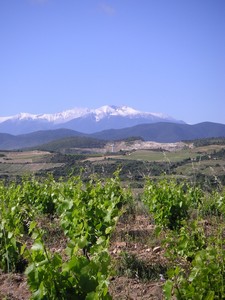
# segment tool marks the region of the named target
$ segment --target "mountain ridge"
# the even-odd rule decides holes
[[[96,120],[99,120],[107,115],[116,115],[125,116],[144,115],[146,116],[151,115],[158,118],[167,119],[173,120],[173,118],[166,114],[161,113],[145,112],[140,111],[128,106],[105,105],[96,109],[82,108],[75,108],[63,111],[58,113],[48,114],[47,113],[41,114],[21,113],[11,116],[4,117],[0,117],[0,123],[9,120],[28,120],[26,119],[39,120],[53,121],[57,122],[61,121],[61,123],[69,121],[72,119],[89,115],[87,114],[92,114],[96,115]]]
[[[85,133],[94,133],[94,132],[113,128],[118,129],[146,123],[166,122],[183,123],[183,121],[177,120],[170,116],[162,113],[153,113],[140,111],[128,106],[122,106],[106,105],[96,109],[80,108],[76,108],[58,113],[54,114],[37,114],[21,113],[13,116],[5,117],[0,117],[0,132],[12,134],[24,134],[40,130],[50,130],[62,128],[66,128]]]
[[[47,143],[56,141],[65,138],[73,137],[75,139],[83,136],[97,139],[109,141],[126,139],[135,136],[141,138],[146,141],[152,141],[164,143],[180,142],[186,140],[193,140],[206,138],[225,137],[225,125],[220,123],[204,122],[193,125],[161,122],[162,123],[146,124],[141,124],[131,127],[120,129],[105,130],[91,134],[87,134],[68,129],[44,130],[32,133],[19,135],[13,135],[2,133],[0,133],[0,150],[13,150],[39,146]]]

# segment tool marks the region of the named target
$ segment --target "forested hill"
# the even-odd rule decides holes
[[[114,140],[123,139],[132,136],[139,136],[147,141],[164,142],[177,142],[185,140],[192,140],[205,138],[218,137],[225,137],[225,125],[223,124],[208,122],[199,123],[194,125],[183,124],[167,123],[163,123],[147,124],[143,124],[132,127],[116,130],[113,129],[100,132],[92,135],[97,138],[104,139],[109,139]]]
[[[216,123],[206,122],[193,125],[161,122],[162,123],[146,124],[138,125],[121,129],[115,129],[107,130],[88,135],[83,133],[68,129],[46,130],[16,136],[4,133],[0,133],[0,150],[9,150],[40,146],[40,145],[59,140],[58,143],[62,142],[66,142],[69,147],[70,142],[68,139],[63,141],[61,139],[72,137],[85,137],[94,138],[98,140],[117,140],[126,139],[130,137],[137,136],[146,141],[165,142],[167,143],[192,140],[208,138],[225,137],[225,125]],[[97,143],[93,140],[83,139],[82,142],[83,147],[88,147],[88,144]],[[87,146],[84,144],[87,143]]]

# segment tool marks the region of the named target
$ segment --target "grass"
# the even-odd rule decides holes
[[[138,174],[141,175],[142,179],[146,176],[156,177],[170,175],[183,178],[190,178],[192,181],[192,177],[199,173],[205,176],[217,176],[224,175],[225,168],[225,164],[224,160],[220,158],[216,160],[212,158],[214,153],[219,151],[224,148],[223,145],[207,145],[209,146],[193,147],[187,147],[183,149],[174,151],[163,151],[162,149],[154,150],[147,150],[145,149],[128,152],[124,156],[118,152],[113,155],[104,155],[101,153],[88,155],[85,160],[80,163],[82,167],[85,162],[90,163],[90,169],[98,167],[95,172],[103,171],[102,170],[107,167],[107,174],[111,172],[115,169],[114,166],[121,166],[126,170],[126,174],[132,173],[132,180],[135,181]],[[49,152],[33,150],[35,151],[2,151],[0,158],[0,176],[5,175],[9,176],[20,175],[39,172],[55,168],[55,172],[60,169],[61,166],[65,164],[65,170],[67,171],[74,167],[68,160],[66,156],[58,161],[50,163],[51,158],[55,155]],[[138,164],[139,161],[149,163],[144,165]],[[77,160],[76,164],[76,168],[79,169],[79,163]],[[130,176],[124,176],[123,180],[127,180]],[[141,183],[139,178],[137,184],[140,185]]]
[[[179,174],[184,174],[189,175],[194,173],[201,172],[202,174],[210,176],[211,175],[223,175],[225,170],[225,162],[222,160],[214,160],[216,161],[210,160],[208,160],[206,161],[190,162],[176,168],[176,173]]]
[[[140,160],[154,162],[166,162],[164,161],[178,162],[178,161],[190,158],[195,158],[199,155],[197,153],[188,151],[189,150],[184,150],[169,152],[160,151],[144,150],[137,150],[125,156],[119,156],[117,157],[121,159]]]
[[[17,175],[21,175],[21,176],[25,174],[35,173],[41,170],[46,170],[59,167],[62,166],[62,163],[48,163],[47,160],[51,154],[52,153],[41,151],[25,151],[13,152],[7,151],[0,154],[2,154],[0,158],[0,175],[13,175],[11,176]]]
[[[4,164],[0,164],[0,175],[22,175],[29,174],[37,172],[41,170],[49,170],[53,168],[59,167],[63,164],[57,163],[59,164],[53,163],[31,163],[25,164],[21,163],[9,163],[11,164],[6,163]]]
[[[2,152],[2,155],[5,155],[0,157],[0,162],[4,162],[9,161],[12,163],[16,163],[19,162],[23,163],[38,162],[41,160],[43,161],[44,160],[51,155],[51,153],[42,151],[15,151],[9,152],[11,151],[5,151],[7,152]]]
[[[216,151],[218,151],[224,148],[224,146],[220,145],[208,145],[210,146],[205,146],[187,149],[184,149],[176,151],[164,151],[142,150],[137,150],[132,152],[127,155],[121,155],[116,158],[123,159],[136,160],[140,160],[154,162],[154,161],[161,162],[169,161],[172,162],[177,162],[188,159],[196,159],[198,160],[201,155],[209,155]]]
[[[147,261],[144,261],[138,258],[136,254],[133,254],[125,251],[121,253],[120,264],[119,262],[118,270],[118,274],[119,276],[124,275],[131,278],[137,278],[141,280],[146,281],[150,280],[152,281],[159,280],[160,278],[160,274],[166,275],[167,268],[159,263],[160,262],[151,264],[145,262]]]

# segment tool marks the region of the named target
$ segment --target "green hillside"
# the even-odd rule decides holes
[[[36,149],[46,151],[61,152],[66,150],[67,149],[80,148],[78,149],[93,148],[99,148],[103,147],[106,143],[106,141],[101,140],[89,137],[82,136],[78,136],[76,137],[69,137],[61,139],[58,139],[54,141],[47,143],[37,147],[34,148]]]

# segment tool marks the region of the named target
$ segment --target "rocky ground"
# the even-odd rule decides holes
[[[150,299],[155,300],[159,300],[163,299],[163,276],[166,270],[166,260],[164,256],[164,251],[159,239],[154,235],[154,226],[151,222],[147,213],[141,208],[135,207],[133,212],[126,213],[119,221],[115,231],[111,239],[110,248],[110,253],[112,258],[113,268],[113,274],[110,280],[109,292],[114,300],[126,300],[124,299],[141,300]],[[23,274],[8,274],[0,273],[0,300],[28,300],[31,296],[27,286],[26,279]],[[54,247],[54,244],[50,246]]]

